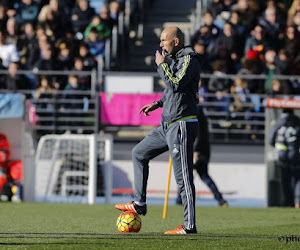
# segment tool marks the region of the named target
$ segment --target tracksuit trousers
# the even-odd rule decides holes
[[[132,157],[134,169],[134,201],[142,202],[146,202],[146,196],[147,184],[149,173],[149,161],[159,155],[169,150],[169,153],[172,159],[174,174],[182,200],[184,211],[184,228],[191,229],[195,228],[195,187],[193,181],[193,147],[195,139],[197,135],[198,127],[198,121],[178,121],[173,123],[169,123],[161,122],[160,126],[154,129],[140,142],[132,149]]]

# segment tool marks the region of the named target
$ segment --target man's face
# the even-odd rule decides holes
[[[170,34],[166,31],[165,30],[161,33],[160,40],[160,46],[165,53],[167,53],[167,55],[173,55],[177,52],[176,50],[175,41],[175,37],[170,36]]]

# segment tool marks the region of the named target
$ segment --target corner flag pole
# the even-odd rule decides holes
[[[172,159],[170,155],[169,159],[169,163],[168,176],[166,189],[165,196],[164,206],[163,213],[163,218],[164,220],[167,216],[168,199],[169,192],[170,182],[171,177],[172,163]]]

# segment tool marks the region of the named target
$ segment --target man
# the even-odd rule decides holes
[[[278,153],[278,157],[276,162],[277,166],[281,171],[281,176],[282,186],[284,198],[284,206],[294,206],[299,209],[300,205],[300,157],[299,153],[300,143],[300,119],[294,114],[292,109],[284,109],[282,115],[278,119],[275,124],[271,126],[269,139],[269,143],[274,147],[275,147]],[[292,189],[292,182],[293,178],[295,184],[294,193]]]
[[[208,123],[207,118],[205,114],[201,105],[197,105],[198,112],[197,117],[199,122],[199,126],[198,133],[196,140],[194,144],[194,168],[197,172],[202,180],[210,189],[221,207],[229,207],[227,202],[219,191],[216,185],[208,173],[208,165],[210,157],[210,145],[209,138]],[[178,194],[176,201],[177,204],[182,204],[181,196]]]
[[[200,77],[200,65],[197,54],[191,47],[184,47],[184,35],[178,27],[171,26],[163,30],[160,37],[160,46],[163,52],[156,51],[155,57],[155,61],[158,67],[157,70],[161,79],[165,81],[166,86],[163,97],[159,100],[145,106],[141,108],[140,113],[144,113],[145,116],[149,116],[149,112],[161,107],[163,108],[162,115],[162,120],[160,126],[152,131],[132,150],[132,154],[134,169],[134,201],[124,204],[116,204],[116,208],[123,211],[133,211],[143,215],[147,214],[146,199],[146,194],[147,182],[149,171],[149,161],[164,152],[168,150],[172,158],[175,178],[182,198],[184,210],[184,224],[173,230],[166,231],[165,234],[182,234],[197,233],[195,221],[195,189],[193,181],[193,144],[197,135],[198,123],[197,117],[198,89],[198,84]],[[166,61],[167,57],[171,59],[169,65]]]

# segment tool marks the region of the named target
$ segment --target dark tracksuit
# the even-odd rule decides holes
[[[193,181],[193,145],[197,134],[198,122],[196,117],[197,113],[198,95],[198,84],[200,77],[200,65],[197,54],[189,47],[185,47],[178,51],[175,57],[171,61],[170,65],[166,63],[161,63],[157,70],[161,78],[166,84],[163,97],[158,102],[159,106],[163,108],[162,115],[162,120],[159,127],[151,131],[141,142],[136,145],[132,151],[132,155],[134,168],[134,201],[146,202],[146,192],[149,169],[149,161],[164,152],[169,151],[172,160],[175,178],[182,198],[184,209],[184,225],[186,229],[195,229],[195,189]]]
[[[299,153],[300,143],[300,119],[290,111],[291,112],[284,112],[281,116],[271,128],[270,130],[269,141],[270,144],[275,147],[278,153],[278,158],[276,164],[280,168],[281,172],[281,176],[284,198],[284,206],[292,206],[296,203],[300,203],[300,157]],[[295,182],[295,190],[293,193],[292,186],[292,178]]]
[[[208,172],[208,165],[210,158],[210,145],[209,138],[208,121],[206,116],[200,103],[197,107],[197,118],[199,122],[198,134],[194,144],[194,152],[198,154],[198,160],[194,164],[194,168],[197,172],[202,180],[211,190],[215,198],[220,204],[225,201],[222,195],[219,191],[216,185],[209,175]],[[182,203],[180,195],[178,196],[176,201],[179,205]]]

